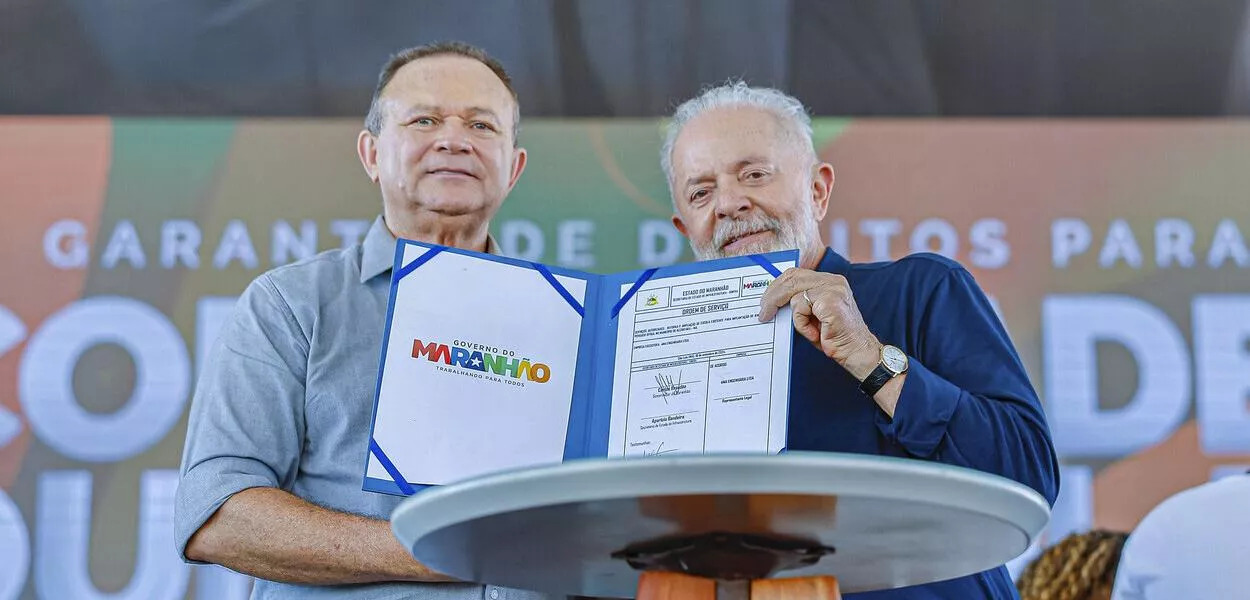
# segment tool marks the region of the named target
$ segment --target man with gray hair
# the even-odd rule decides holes
[[[247,287],[214,344],[192,401],[175,509],[175,544],[187,561],[218,564],[255,577],[253,599],[322,598],[373,600],[412,598],[447,600],[541,600],[545,594],[456,581],[416,561],[395,537],[387,520],[402,498],[362,490],[362,470],[368,447],[379,354],[383,339],[397,237],[496,254],[488,224],[524,170],[528,154],[516,144],[520,108],[504,66],[477,47],[453,42],[420,46],[396,53],[382,68],[356,149],[366,176],[380,190],[381,212],[361,242],[265,272]]]
[[[777,90],[751,87],[739,82],[713,88],[679,106],[670,124],[661,157],[674,205],[673,224],[688,238],[699,260],[797,248],[801,263],[775,280],[761,300],[760,321],[772,320],[781,306],[791,305],[795,330],[788,435],[789,450],[866,453],[940,462],[1002,475],[1032,487],[1053,505],[1058,489],[1058,465],[1043,410],[1009,337],[971,275],[956,262],[934,254],[915,254],[891,263],[853,264],[823,244],[818,226],[828,210],[834,178],[833,166],[820,161],[812,144],[810,119],[801,102]],[[1004,566],[974,575],[936,583],[846,597],[884,599],[924,599],[1017,598],[1016,591]]]

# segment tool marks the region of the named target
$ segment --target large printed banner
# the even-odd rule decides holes
[[[190,393],[212,337],[246,283],[264,270],[359,240],[381,204],[354,156],[357,122],[0,118],[0,577],[0,598],[244,598],[250,582],[221,568],[186,568],[174,555],[170,515]],[[857,261],[888,260],[916,251],[940,252],[965,264],[992,295],[1044,399],[1065,470],[1049,538],[1094,526],[1129,529],[1156,503],[1175,491],[1250,466],[1250,254],[1244,233],[1250,228],[1250,123],[1222,121],[900,121],[817,121],[818,150],[837,170],[832,207],[824,226],[829,244]],[[521,141],[531,152],[530,166],[492,227],[504,251],[514,256],[600,273],[689,261],[689,249],[669,224],[670,204],[657,160],[659,121],[528,121]]]

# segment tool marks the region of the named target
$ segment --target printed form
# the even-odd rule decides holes
[[[760,298],[774,277],[757,266],[649,280],[620,311],[608,457],[664,456],[673,454],[735,452],[776,453],[785,448],[793,326],[789,307],[785,307],[770,323],[758,322]],[[777,265],[782,271],[794,263]]]

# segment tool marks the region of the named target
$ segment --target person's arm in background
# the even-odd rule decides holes
[[[304,442],[305,371],[308,354],[308,340],[272,280],[266,274],[252,283],[240,298],[231,320],[222,328],[192,402],[175,511],[176,542],[180,555],[189,561],[213,563],[267,580],[306,584],[342,584],[387,581],[452,581],[416,562],[394,538],[386,521],[333,511],[302,500],[286,491],[294,480]]]

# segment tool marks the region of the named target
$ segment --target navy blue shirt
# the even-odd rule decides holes
[[[867,326],[881,342],[899,347],[909,356],[910,366],[892,419],[858,389],[858,381],[803,337],[795,335],[788,436],[788,449],[874,454],[934,461],[1002,475],[1035,489],[1053,505],[1058,491],[1058,464],[1040,401],[1004,328],[970,273],[955,262],[935,254],[915,254],[891,263],[854,264],[828,249],[816,270],[845,276]],[[978,574],[926,585],[845,596],[848,600],[1006,599],[1019,597],[1004,566]]]

